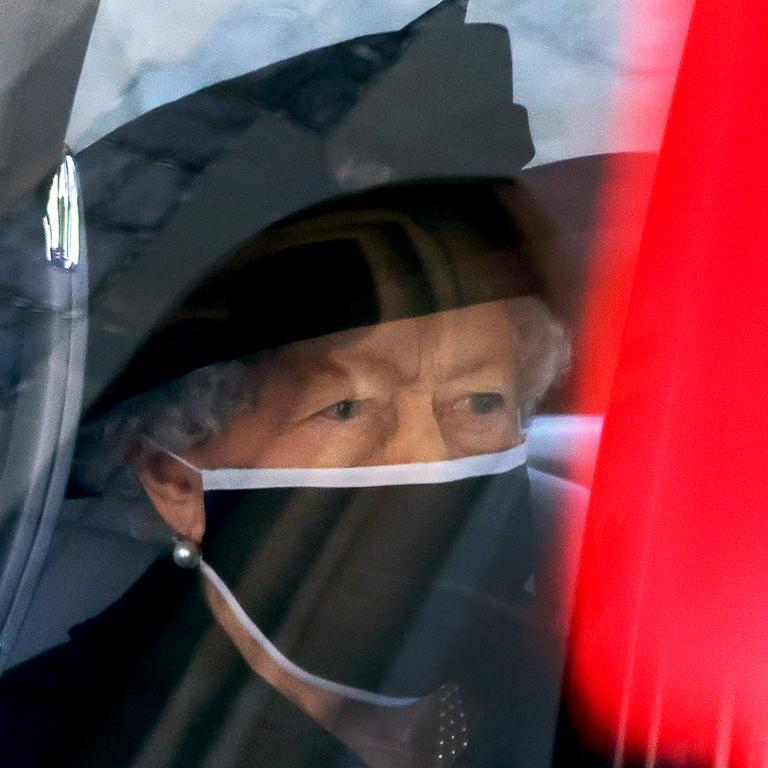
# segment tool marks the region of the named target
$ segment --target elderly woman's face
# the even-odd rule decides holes
[[[252,399],[219,434],[188,452],[199,465],[210,467],[336,467],[430,461],[498,451],[515,445],[520,439],[517,415],[516,377],[512,315],[507,302],[500,301],[413,319],[391,322],[369,329],[345,332],[285,346],[254,365]]]
[[[498,301],[285,345],[252,365],[250,400],[218,434],[182,453],[184,458],[201,467],[342,467],[432,461],[500,451],[520,442],[512,311],[507,301]],[[202,491],[198,477],[182,477],[186,469],[176,461],[161,459],[142,473],[142,481],[159,512],[180,532],[199,539],[203,529]]]

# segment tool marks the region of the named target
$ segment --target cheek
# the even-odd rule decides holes
[[[242,410],[217,434],[203,443],[196,451],[197,460],[201,466],[212,467],[254,468],[266,466],[262,458],[266,448],[273,442],[275,435],[279,433],[280,426],[267,409],[249,407]]]
[[[502,412],[483,415],[464,413],[443,412],[438,417],[443,438],[455,457],[498,452],[512,447],[520,442],[522,438],[515,413],[506,409]]]

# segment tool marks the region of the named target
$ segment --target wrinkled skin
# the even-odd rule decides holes
[[[251,367],[252,396],[221,432],[184,452],[182,457],[198,467],[344,467],[444,460],[506,449],[520,442],[512,313],[508,301],[498,301],[289,344],[261,358]],[[202,488],[199,475],[171,457],[159,455],[146,462],[139,476],[160,515],[181,535],[200,541],[205,525]]]

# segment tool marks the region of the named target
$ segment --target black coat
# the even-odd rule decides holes
[[[371,575],[359,562],[370,563],[374,547],[381,549],[383,520],[374,507],[357,521],[365,530],[343,568],[327,568],[328,589],[306,591],[317,578],[317,560],[326,557],[341,524],[336,513],[324,515],[315,504],[303,504],[304,516],[293,508],[289,526],[279,504],[271,504],[274,515],[248,516],[253,528],[226,525],[206,548],[215,562],[217,550],[229,552],[220,570],[232,584],[232,574],[247,567],[252,593],[238,596],[259,625],[292,659],[317,673],[353,685],[405,695],[424,695],[450,679],[459,682],[479,704],[481,716],[462,766],[543,766],[549,763],[558,693],[556,640],[519,578],[520,521],[485,532],[481,526],[453,533],[443,549],[464,562],[489,561],[489,568],[462,583],[444,572],[425,589],[414,590],[413,563],[428,556],[421,544],[387,550],[387,573]],[[324,730],[254,675],[212,618],[199,589],[196,572],[179,569],[162,556],[123,597],[98,616],[72,629],[70,641],[10,670],[0,681],[0,723],[5,764],[18,768],[151,765],[155,768],[183,766],[359,766],[360,762]],[[244,540],[263,544],[238,549],[249,554],[238,563],[232,554]],[[469,542],[462,555],[458,540]],[[398,586],[397,576],[412,574]],[[487,549],[492,539],[495,557]]]

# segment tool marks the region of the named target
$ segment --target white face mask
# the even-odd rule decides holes
[[[151,445],[201,475],[204,491],[247,490],[278,488],[352,488],[421,485],[444,483],[476,477],[498,475],[524,465],[527,458],[527,446],[524,442],[509,449],[489,454],[476,455],[450,460],[374,466],[319,468],[228,468],[208,469],[199,467],[151,440],[147,440]]]
[[[272,469],[202,469],[160,446],[154,446],[202,475],[208,528],[202,544],[203,556],[191,542],[178,542],[173,553],[176,564],[199,568],[203,591],[214,616],[252,669],[372,767],[455,765],[470,746],[472,712],[465,711],[461,687],[444,679],[436,692],[422,698],[387,695],[333,681],[294,664],[268,639],[233,592],[248,592],[246,571],[258,573],[261,549],[286,522],[305,531],[294,548],[308,547],[309,556],[298,555],[299,568],[306,568],[307,578],[333,594],[322,602],[343,606],[329,618],[339,626],[339,656],[343,656],[353,638],[343,635],[343,619],[353,609],[344,602],[351,578],[366,600],[399,607],[391,616],[381,612],[383,628],[403,620],[397,613],[412,616],[428,602],[436,577],[451,584],[455,570],[474,570],[475,588],[483,579],[483,570],[493,566],[462,555],[461,542],[475,538],[474,549],[500,544],[515,565],[502,576],[518,589],[530,574],[532,558],[525,443],[505,451],[447,461],[369,467]],[[371,655],[380,647],[375,630],[369,639]],[[349,651],[352,657],[367,656],[368,646]],[[397,657],[397,648],[382,653]]]

